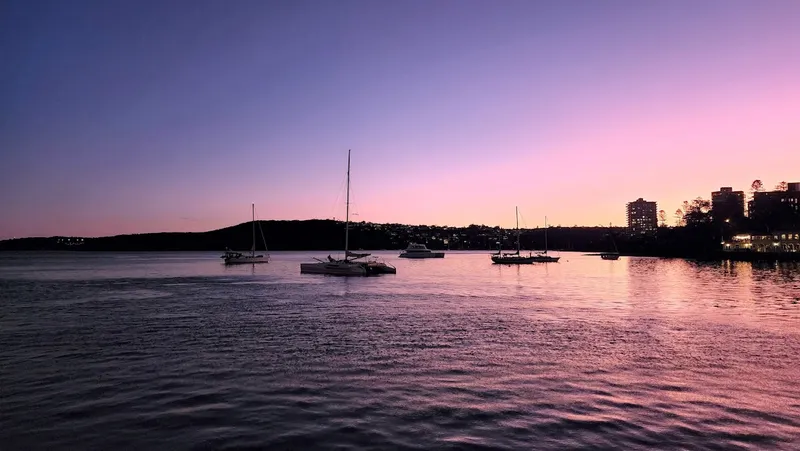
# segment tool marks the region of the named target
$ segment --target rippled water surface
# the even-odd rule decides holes
[[[797,264],[703,263],[642,258],[603,261],[598,257],[564,252],[560,263],[515,267],[491,265],[485,253],[449,253],[444,260],[406,261],[386,252],[381,254],[398,267],[398,275],[349,279],[299,274],[299,264],[317,253],[274,253],[269,265],[224,267],[215,253],[0,253],[0,449],[204,449],[248,447],[282,449],[560,449],[800,449],[800,268]]]

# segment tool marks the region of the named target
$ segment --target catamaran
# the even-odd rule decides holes
[[[245,264],[268,263],[270,258],[269,254],[263,255],[256,255],[255,225],[254,204],[252,204],[252,245],[250,255],[246,255],[241,252],[236,252],[226,248],[225,253],[220,258],[224,258],[224,263],[228,265],[233,264]],[[264,244],[265,250],[267,249],[266,242],[259,223],[259,228]]]
[[[515,207],[517,237],[516,242],[517,249],[516,252],[510,253],[502,253],[502,245],[497,253],[491,254],[491,260],[497,264],[531,264],[535,262],[535,256],[529,253],[528,257],[520,254],[520,231],[518,221],[518,208]]]
[[[345,255],[344,259],[335,259],[329,254],[325,260],[314,257],[315,263],[301,263],[300,269],[301,274],[316,274],[346,276],[365,276],[381,274],[395,274],[397,269],[393,266],[376,259],[361,260],[371,256],[369,253],[357,253],[349,251],[349,208],[350,186],[350,150],[348,150],[347,183],[346,206],[345,239]]]
[[[545,244],[543,252],[539,252],[535,255],[532,256],[534,262],[542,263],[557,262],[559,261],[560,257],[555,257],[548,255],[547,231],[548,229],[546,215],[545,218],[544,243]]]

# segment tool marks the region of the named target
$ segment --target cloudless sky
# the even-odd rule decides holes
[[[0,3],[0,238],[62,234],[90,236],[140,232],[209,230],[247,221],[254,201],[259,219],[343,218],[347,149],[352,149],[353,220],[448,225],[482,224],[512,226],[517,205],[528,228],[542,225],[545,214],[552,225],[625,224],[625,203],[640,197],[657,201],[671,219],[680,203],[728,185],[745,191],[757,177],[769,188],[781,181],[800,181],[800,2],[795,0],[543,1],[352,1],[7,0]]]

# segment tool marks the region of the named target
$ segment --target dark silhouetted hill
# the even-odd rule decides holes
[[[701,223],[692,226],[671,228],[660,228],[655,236],[629,237],[623,228],[591,227],[550,227],[547,234],[548,248],[552,250],[568,250],[588,252],[601,252],[613,250],[611,234],[621,254],[681,257],[701,257],[715,253],[719,248],[719,235],[713,225]],[[237,250],[250,250],[252,239],[252,225],[248,222],[226,228],[204,232],[178,232],[137,234],[92,238],[69,237],[29,238],[0,241],[0,250],[140,251],[223,251],[226,247]],[[505,250],[515,248],[516,234],[515,230],[483,225],[459,227],[367,223],[351,223],[350,248],[372,250],[390,249],[394,250],[406,248],[410,242],[424,243],[432,249],[469,250],[495,250],[501,242]],[[344,246],[344,222],[331,220],[296,220],[292,221],[258,221],[270,250],[341,250]],[[520,239],[522,249],[544,249],[544,228],[522,230]],[[258,226],[256,232],[257,249],[264,249]]]

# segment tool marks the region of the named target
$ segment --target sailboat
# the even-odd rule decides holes
[[[300,268],[301,274],[316,274],[346,276],[364,276],[389,273],[396,274],[396,267],[374,259],[370,260],[363,260],[371,255],[368,253],[357,253],[349,251],[349,208],[350,186],[350,150],[348,150],[347,183],[346,206],[345,241],[345,259],[335,259],[329,255],[325,260],[314,257],[315,263],[301,263]]]
[[[267,263],[269,262],[269,254],[265,255],[256,255],[255,225],[254,204],[251,205],[252,215],[252,243],[250,255],[246,255],[240,252],[236,252],[229,249],[226,249],[225,253],[220,257],[224,259],[224,264],[244,264]],[[265,251],[267,247],[265,239],[262,231],[261,230],[262,239],[264,243]]]
[[[611,224],[609,224],[609,236],[611,240],[614,247],[614,252],[605,252],[600,254],[601,259],[606,260],[619,260],[620,255],[611,231]]]
[[[548,255],[547,244],[547,232],[548,228],[547,223],[547,219],[545,216],[545,226],[544,239],[545,247],[543,252],[540,252],[533,256],[532,257],[534,262],[547,263],[552,262],[554,263],[559,261],[560,257],[555,257]]]
[[[528,257],[520,254],[520,233],[518,221],[518,208],[515,207],[517,237],[516,242],[517,250],[513,253],[502,253],[502,248],[498,249],[498,252],[491,255],[491,260],[497,264],[531,264],[535,262],[534,257],[529,253]]]

